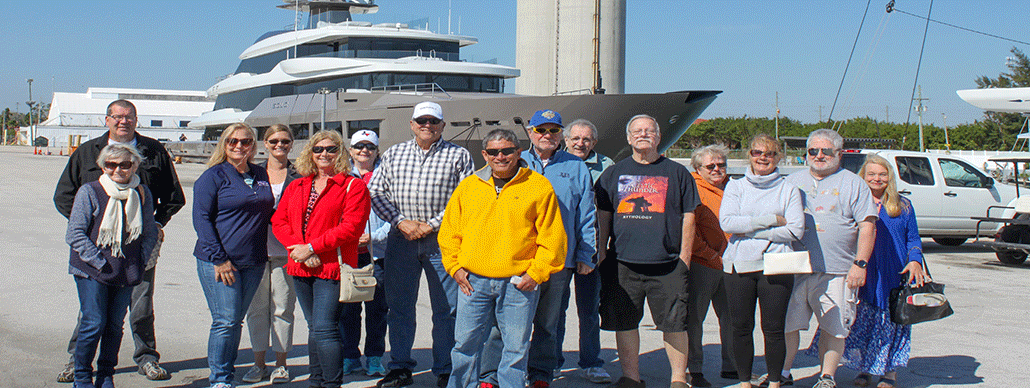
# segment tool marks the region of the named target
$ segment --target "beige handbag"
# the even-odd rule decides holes
[[[353,268],[343,262],[341,249],[337,248],[338,260],[340,271],[340,288],[339,301],[345,303],[363,302],[370,301],[374,298],[377,281],[374,276],[374,264],[370,264],[361,268]],[[353,180],[348,182],[345,194],[349,192],[350,187]]]
[[[795,274],[807,274],[812,273],[811,263],[809,257],[808,250],[802,251],[775,253],[771,253],[767,252],[763,254],[763,261],[764,265],[763,274],[768,275]],[[796,241],[801,241],[791,232],[790,232]]]
[[[341,262],[340,269],[340,290],[339,301],[344,303],[363,302],[370,301],[374,298],[377,281],[374,276],[374,264],[370,264],[363,267],[355,269]],[[342,256],[338,258],[342,259]]]

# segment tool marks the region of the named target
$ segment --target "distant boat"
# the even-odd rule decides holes
[[[620,160],[630,154],[625,135],[625,124],[633,115],[645,113],[657,118],[663,135],[659,147],[662,152],[674,143],[722,91],[683,91],[653,94],[567,94],[547,96],[528,96],[502,93],[505,80],[521,75],[517,68],[490,63],[462,62],[458,49],[479,42],[474,37],[435,33],[398,23],[373,24],[351,20],[351,14],[375,13],[379,6],[368,0],[284,0],[283,8],[309,13],[307,26],[267,33],[240,55],[242,61],[236,72],[208,88],[208,96],[217,98],[214,109],[189,123],[193,127],[207,127],[210,135],[234,122],[246,122],[261,131],[276,123],[291,126],[301,146],[311,133],[321,129],[339,130],[347,137],[363,128],[379,133],[382,148],[411,139],[409,123],[412,107],[423,100],[441,104],[447,124],[443,137],[478,154],[484,134],[499,127],[514,130],[528,147],[525,127],[535,110],[554,109],[568,122],[580,118],[590,119],[600,130],[597,151]],[[173,154],[205,157],[210,151],[193,142],[168,145]]]
[[[986,111],[994,112],[1015,113],[1030,113],[1030,87],[1021,87],[1017,88],[994,88],[972,89],[960,90],[956,91],[957,95],[968,103]]]

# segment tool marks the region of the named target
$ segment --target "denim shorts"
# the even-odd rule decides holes
[[[663,332],[681,332],[687,329],[689,271],[685,263],[678,259],[667,263],[655,264],[642,264],[626,263],[613,259],[604,261],[601,265],[601,288],[600,305],[601,329],[609,331],[623,331],[637,329],[644,314],[644,304],[646,300],[656,328]]]

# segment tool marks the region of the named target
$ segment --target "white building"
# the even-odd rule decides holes
[[[120,99],[130,100],[137,108],[137,131],[146,136],[163,141],[179,140],[183,134],[189,140],[201,140],[204,130],[188,128],[189,122],[203,113],[212,110],[215,101],[207,97],[206,91],[158,90],[152,89],[99,88],[90,88],[84,93],[55,92],[47,120],[38,125],[33,138],[42,136],[48,139],[50,147],[66,147],[72,135],[82,135],[81,142],[103,135],[108,130],[105,124],[106,108],[111,102]]]
[[[594,63],[596,59],[601,79],[601,87],[609,94],[624,94],[625,74],[625,28],[626,0],[519,0],[517,4],[516,67],[521,70],[521,76],[515,81],[516,93],[526,95],[578,94],[587,92],[595,86]],[[595,37],[597,41],[597,51],[595,56]]]

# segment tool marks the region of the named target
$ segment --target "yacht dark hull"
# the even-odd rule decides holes
[[[479,156],[482,136],[494,129],[503,128],[514,130],[525,146],[529,145],[525,126],[535,111],[549,108],[560,113],[566,124],[580,118],[588,119],[597,126],[600,138],[596,150],[617,160],[627,157],[631,152],[626,142],[625,125],[633,115],[648,114],[658,119],[662,135],[659,149],[663,152],[672,145],[714,100],[721,91],[679,91],[659,94],[597,94],[546,96],[527,96],[507,94],[463,93],[444,94],[392,92],[331,93],[326,95],[325,119],[327,128],[344,128],[345,136],[350,123],[377,121],[382,149],[412,138],[409,122],[413,106],[422,101],[434,101],[442,106],[447,125],[442,137],[471,150],[478,165],[484,163]],[[321,122],[323,94],[303,94],[264,99],[247,117],[246,123],[261,129],[276,123],[290,125],[313,123],[317,126]]]

